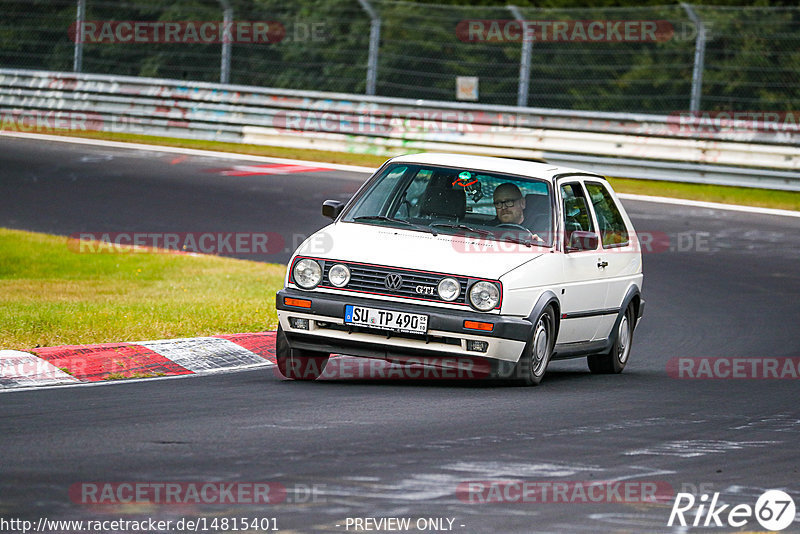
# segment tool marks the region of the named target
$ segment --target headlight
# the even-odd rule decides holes
[[[350,280],[350,276],[351,276],[349,268],[347,266],[340,264],[336,264],[329,269],[328,278],[330,283],[336,287],[344,287]]]
[[[311,289],[317,286],[321,280],[322,276],[322,269],[317,261],[309,259],[302,259],[295,263],[293,270],[293,277],[296,284],[305,289]]]
[[[481,311],[488,311],[494,308],[499,303],[500,293],[498,287],[492,283],[484,281],[480,281],[471,286],[469,293],[469,298],[472,305],[477,309]]]
[[[437,292],[442,299],[446,301],[453,301],[457,299],[460,293],[460,285],[457,280],[450,278],[444,278],[437,284]]]

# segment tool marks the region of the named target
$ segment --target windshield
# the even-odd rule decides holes
[[[521,243],[527,245],[552,246],[552,209],[550,186],[545,180],[475,170],[426,165],[397,163],[387,166],[359,197],[343,217],[343,221],[398,227],[411,230],[464,235]]]

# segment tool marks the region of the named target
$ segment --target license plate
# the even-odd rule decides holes
[[[423,333],[427,332],[427,326],[428,316],[420,314],[416,314],[394,311],[376,309],[350,305],[346,305],[345,312],[344,323],[349,324],[370,327],[385,330],[410,333]]]

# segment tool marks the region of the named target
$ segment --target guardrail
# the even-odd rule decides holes
[[[511,157],[540,159],[563,165],[573,165],[612,176],[792,190],[800,190],[800,130],[784,124],[740,124],[717,121],[712,127],[690,115],[659,115],[586,112],[414,100],[131,77],[0,69],[0,129],[21,131],[64,130],[95,130],[325,150],[392,155],[414,151],[457,151]]]

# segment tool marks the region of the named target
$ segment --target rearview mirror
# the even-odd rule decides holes
[[[571,233],[568,245],[567,246],[567,252],[587,250],[596,250],[599,242],[599,236],[594,232],[576,230]]]
[[[344,206],[342,202],[335,200],[325,200],[322,205],[322,215],[329,218],[335,220],[341,212]]]

